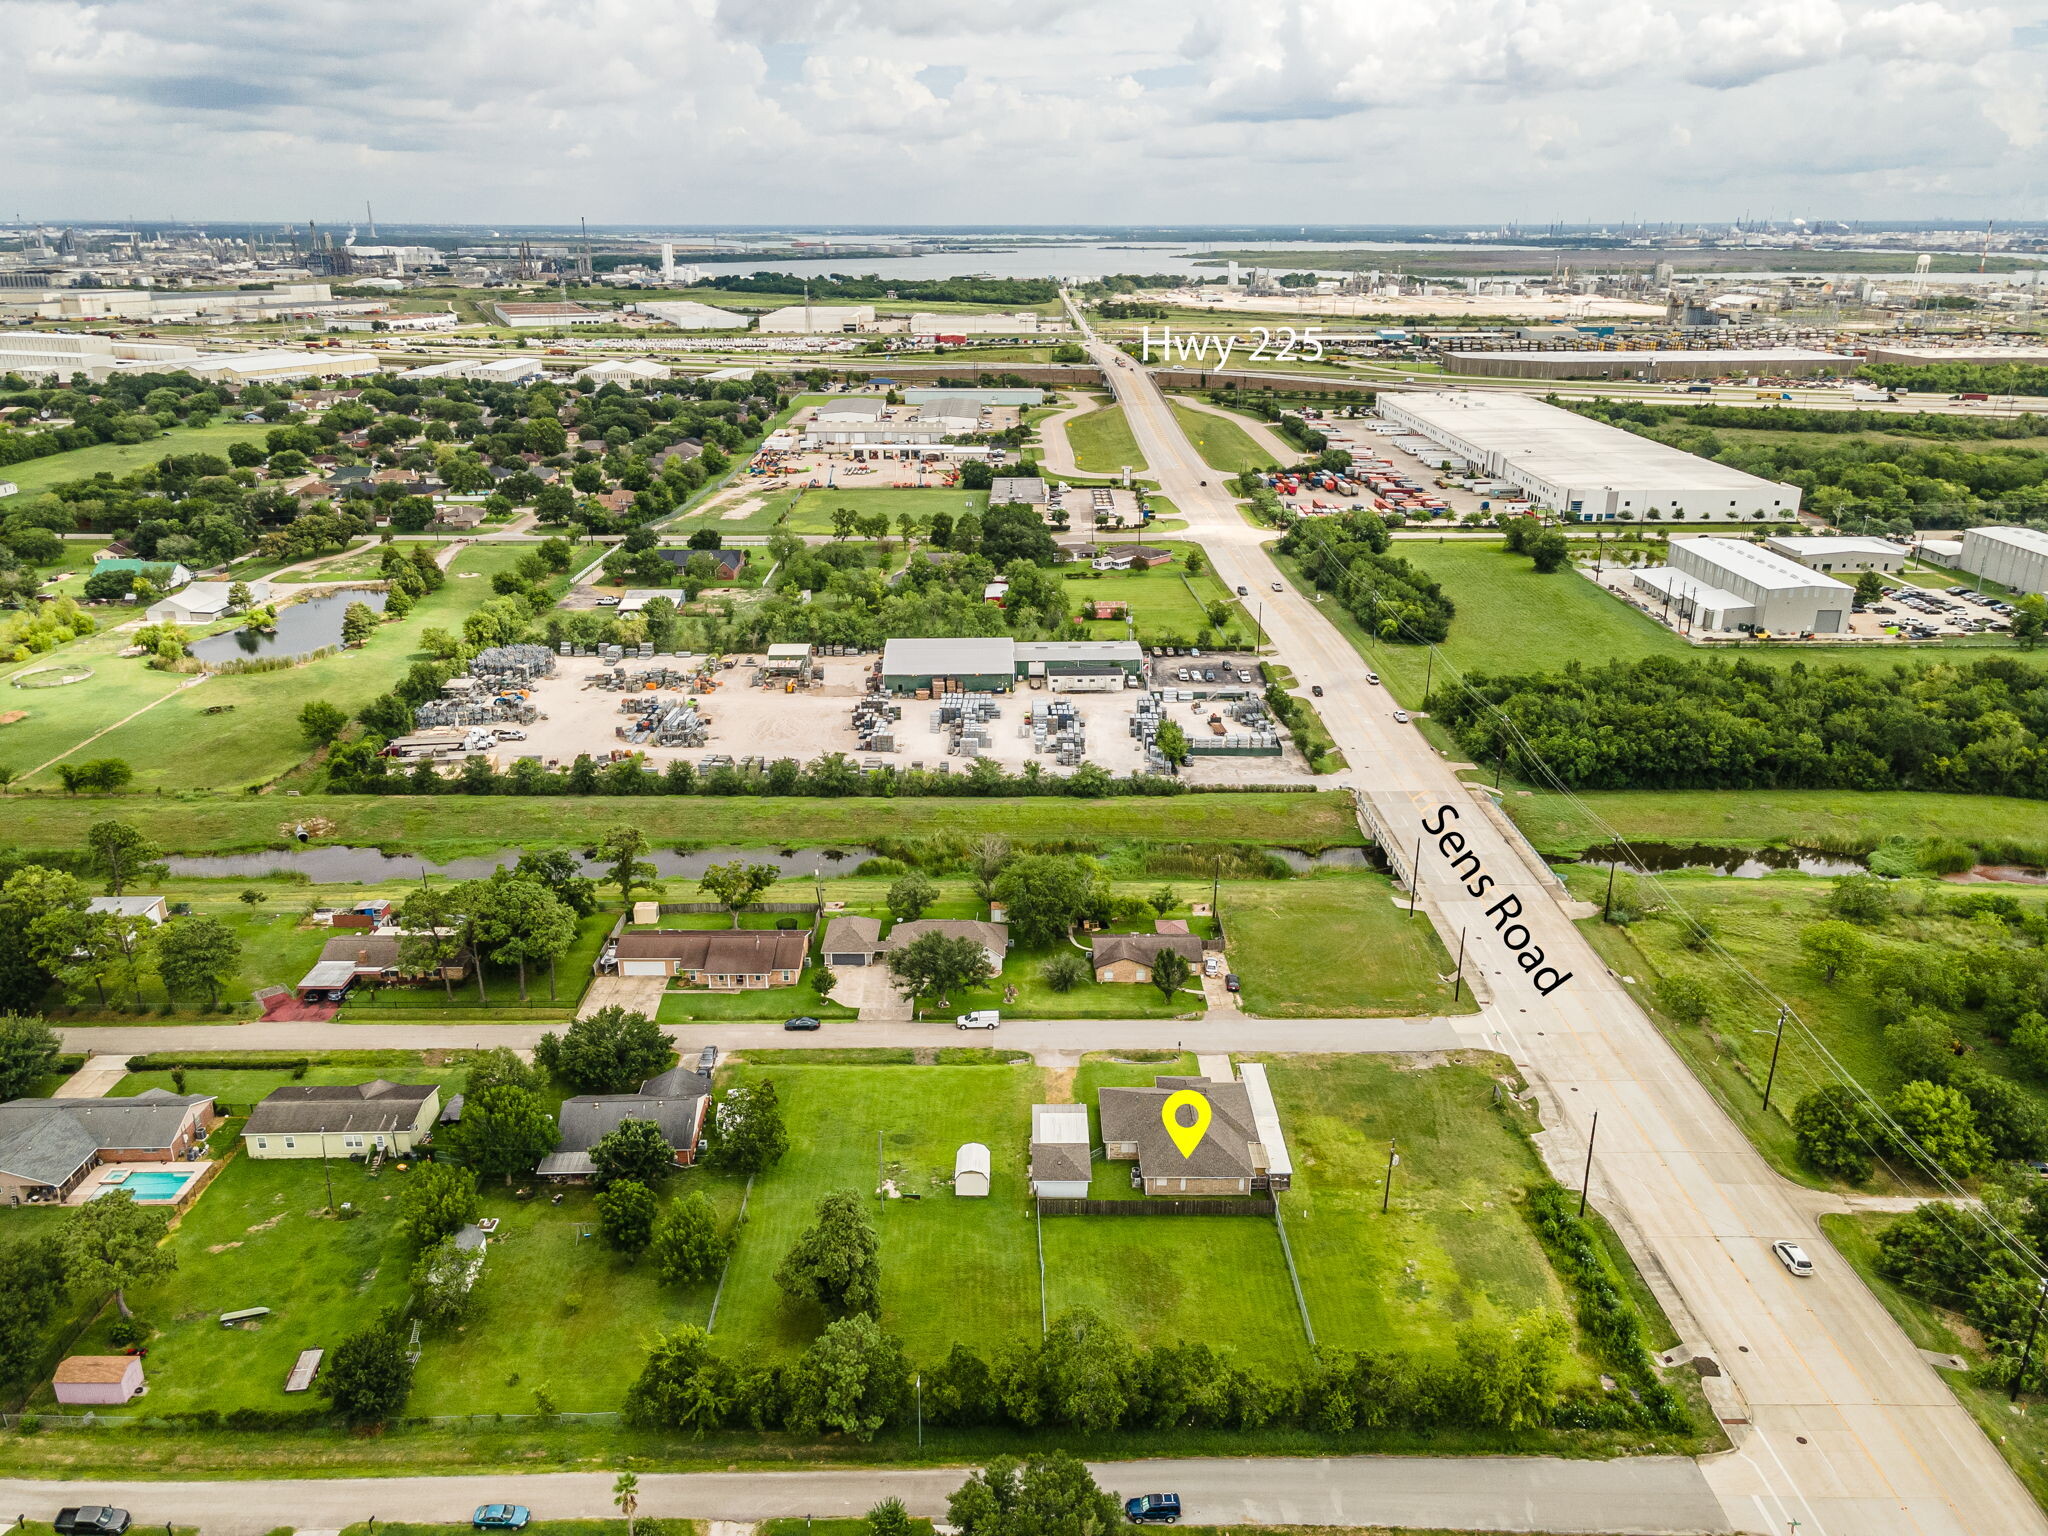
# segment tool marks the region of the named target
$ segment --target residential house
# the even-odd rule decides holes
[[[830,967],[868,966],[878,963],[880,956],[888,947],[881,936],[881,922],[875,918],[853,914],[843,914],[830,919],[825,928],[821,951],[824,964]]]
[[[61,1201],[73,1192],[92,1170],[104,1163],[167,1162],[183,1158],[201,1145],[218,1118],[211,1095],[180,1095],[152,1088],[130,1098],[20,1098],[0,1105],[0,1199],[12,1205]]]
[[[566,1181],[586,1179],[596,1171],[589,1152],[605,1135],[630,1119],[653,1123],[673,1149],[676,1166],[690,1166],[702,1135],[712,1083],[711,1076],[679,1066],[642,1083],[638,1093],[577,1096],[564,1101],[559,1116],[561,1139],[555,1151],[542,1159],[536,1170],[539,1177]]]
[[[434,525],[441,528],[462,531],[474,530],[485,522],[487,514],[480,506],[468,505],[445,505],[437,509],[434,520]]]
[[[895,923],[886,937],[885,947],[891,950],[904,947],[929,933],[940,933],[949,937],[971,939],[981,947],[992,971],[1000,972],[1010,945],[1006,923],[972,920],[921,919]]]
[[[1155,958],[1161,951],[1170,949],[1179,953],[1197,973],[1202,967],[1203,943],[1199,937],[1184,932],[1144,934],[1102,934],[1093,937],[1091,959],[1096,981],[1106,983],[1147,983],[1152,981]]]
[[[1217,1082],[1206,1077],[1160,1077],[1153,1087],[1102,1088],[1097,1099],[1104,1149],[1109,1161],[1135,1161],[1138,1182],[1148,1196],[1243,1195],[1272,1188],[1272,1167],[1246,1085],[1238,1081]],[[1212,1116],[1203,1137],[1184,1155],[1165,1125],[1163,1111],[1168,1098],[1186,1089],[1206,1097]]]
[[[663,976],[690,984],[730,990],[795,985],[800,980],[808,952],[809,932],[801,930],[674,930],[628,931],[618,939],[614,952],[621,976]]]
[[[158,895],[95,896],[89,900],[88,909],[90,913],[146,920],[154,925],[163,923],[169,914],[165,897]]]
[[[407,1085],[379,1079],[352,1085],[289,1085],[275,1090],[255,1106],[241,1133],[248,1155],[257,1159],[364,1157],[377,1153],[409,1154],[429,1137],[440,1113],[440,1090],[436,1084]]]
[[[1075,1103],[1033,1105],[1030,1150],[1030,1176],[1033,1194],[1040,1198],[1086,1198],[1089,1192],[1092,1171],[1091,1142],[1087,1105]]]
[[[193,572],[182,563],[164,560],[151,560],[129,557],[97,559],[92,574],[96,575],[112,572],[147,578],[158,585],[160,590],[173,591],[193,581]]]
[[[424,979],[457,981],[466,978],[468,964],[460,958],[448,958],[437,968],[422,969],[407,965],[402,956],[402,934],[394,928],[373,932],[346,932],[326,942],[315,965],[296,983],[295,993],[302,1002],[339,1002],[357,984],[387,985]]]
[[[748,551],[741,549],[696,550],[687,548],[671,549],[665,548],[657,551],[661,558],[681,570],[694,555],[708,554],[718,568],[717,579],[728,582],[737,578],[749,558]]]
[[[146,1390],[142,1359],[135,1355],[79,1355],[67,1357],[59,1363],[52,1377],[55,1400],[61,1405],[118,1405],[127,1403]]]

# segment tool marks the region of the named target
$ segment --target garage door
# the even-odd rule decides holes
[[[659,960],[623,960],[621,964],[621,975],[629,977],[659,977],[666,975],[666,963]]]
[[[834,967],[849,966],[860,966],[866,964],[866,957],[864,953],[827,955],[827,964]]]

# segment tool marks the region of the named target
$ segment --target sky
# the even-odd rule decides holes
[[[1096,0],[376,0],[318,6],[261,0],[0,0],[0,217],[43,219],[343,219],[373,201],[379,221],[684,224],[1452,223],[1650,220],[2048,218],[2048,0],[1988,6],[1961,0]]]

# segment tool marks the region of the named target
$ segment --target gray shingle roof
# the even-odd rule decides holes
[[[1034,1180],[1087,1181],[1092,1177],[1090,1147],[1081,1144],[1033,1143],[1030,1150],[1030,1177]]]
[[[1186,934],[1154,934],[1095,935],[1091,945],[1092,964],[1098,968],[1119,961],[1134,961],[1150,968],[1157,953],[1165,949],[1175,950],[1198,968],[1203,958],[1202,940],[1197,936]]]
[[[1159,1077],[1152,1088],[1103,1088],[1098,1095],[1098,1115],[1104,1142],[1136,1142],[1139,1168],[1143,1177],[1249,1177],[1254,1171],[1250,1147],[1259,1141],[1248,1097],[1241,1082],[1217,1082],[1198,1077]],[[1191,1155],[1184,1158],[1164,1125],[1162,1111],[1166,1098],[1183,1088],[1200,1092],[1208,1099],[1212,1112],[1210,1127]]]
[[[75,1125],[94,1147],[105,1150],[164,1150],[173,1144],[193,1105],[212,1103],[210,1095],[177,1095],[161,1089],[152,1089],[131,1097],[19,1099],[0,1105],[0,1135],[10,1134],[28,1123],[58,1116]]]
[[[826,926],[821,950],[828,956],[833,953],[863,953],[872,955],[887,947],[880,936],[881,926],[878,919],[855,914],[845,914],[831,918]]]
[[[1003,956],[1009,946],[1007,924],[979,920],[919,919],[894,924],[881,947],[888,950],[904,947],[931,933],[939,933],[954,938],[968,938],[998,957]]]
[[[642,1094],[577,1096],[563,1102],[560,1117],[561,1137],[558,1152],[586,1152],[606,1134],[629,1119],[646,1120],[656,1125],[671,1145],[687,1149],[694,1145],[703,1093],[666,1097]]]
[[[615,951],[620,959],[672,959],[681,969],[719,974],[758,974],[780,969],[796,970],[804,965],[810,934],[800,930],[631,930],[621,936]]]
[[[436,1085],[395,1084],[380,1079],[357,1085],[290,1085],[275,1090],[254,1108],[244,1128],[244,1135],[307,1132],[388,1132],[412,1126],[419,1117],[421,1106],[439,1091]]]
[[[47,1114],[37,1117],[22,1117],[0,1133],[0,1172],[27,1182],[59,1187],[84,1166],[96,1160],[98,1148],[93,1138],[65,1114]]]

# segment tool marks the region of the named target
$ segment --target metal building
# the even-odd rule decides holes
[[[1964,531],[1959,564],[1961,570],[2027,593],[2048,593],[2048,533],[2024,527],[1985,527]]]

